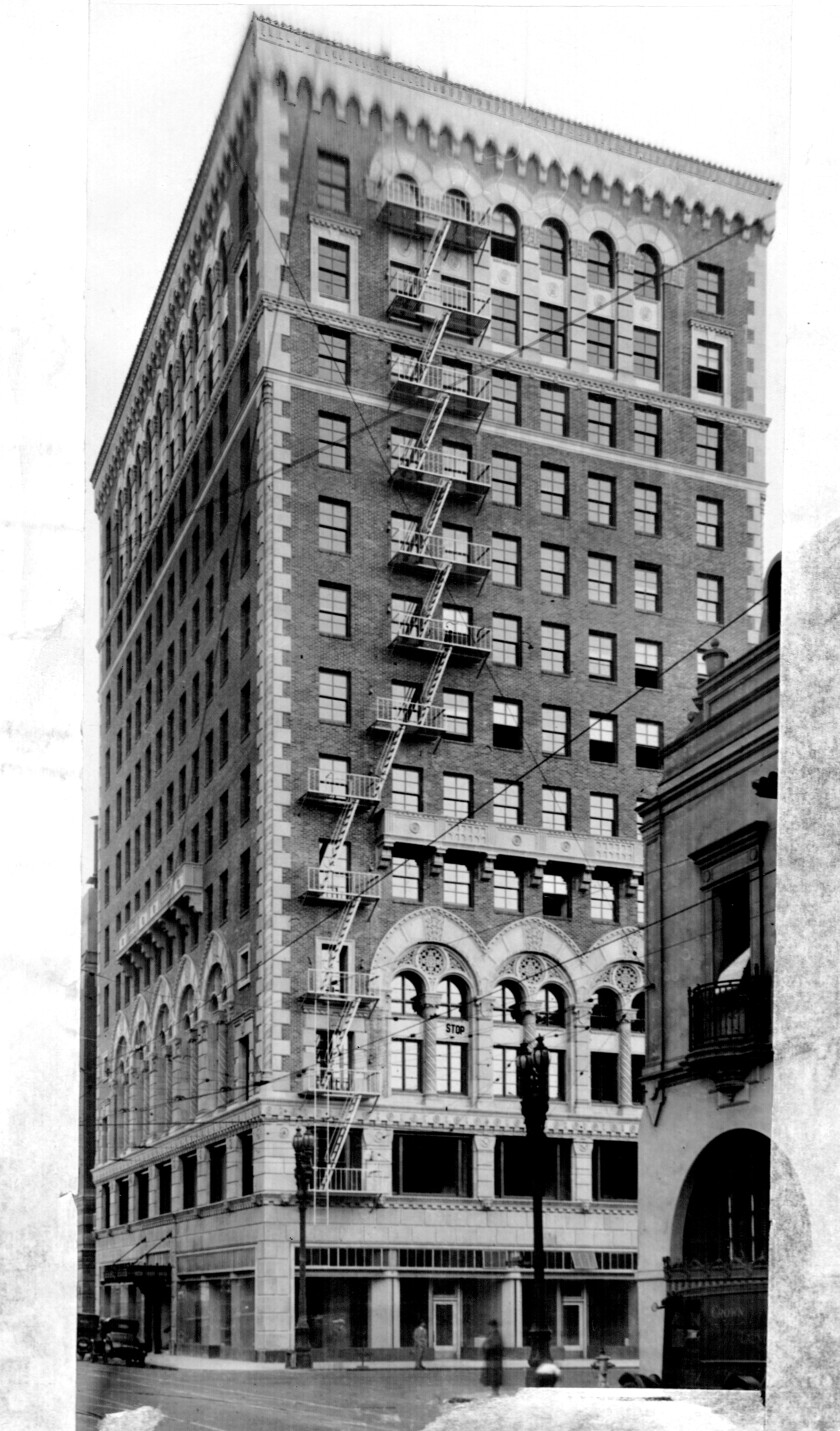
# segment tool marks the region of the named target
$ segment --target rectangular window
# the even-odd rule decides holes
[[[696,461],[698,466],[707,470],[722,470],[723,462],[723,430],[720,424],[698,419],[696,425]]]
[[[158,1189],[158,1211],[161,1215],[170,1213],[172,1209],[171,1195],[172,1185],[172,1170],[171,1163],[165,1162],[156,1166]]]
[[[697,272],[697,310],[702,313],[720,315],[723,311],[723,301],[724,295],[723,272],[721,268],[706,264],[698,263]]]
[[[660,768],[663,742],[663,728],[662,723],[643,719],[636,719],[636,764],[637,768],[656,769]]]
[[[516,826],[522,824],[522,786],[518,783],[501,780],[493,780],[493,800],[492,807],[494,824],[505,826]]]
[[[490,416],[493,421],[507,424],[520,425],[520,379],[511,377],[493,371],[491,378],[491,397]]]
[[[515,348],[519,342],[519,301],[516,295],[500,291],[491,291],[491,317],[490,334],[492,342]]]
[[[318,513],[318,545],[320,550],[340,554],[347,554],[350,550],[350,508],[348,503],[320,498]]]
[[[590,793],[590,831],[591,835],[615,837],[618,832],[618,805],[617,796],[605,793],[594,792]]]
[[[698,338],[697,350],[696,386],[699,392],[723,394],[723,348],[721,344]]]
[[[566,309],[556,305],[539,303],[539,340],[538,349],[540,353],[556,358],[565,358],[567,354],[567,314]]]
[[[590,475],[587,480],[587,519],[591,524],[615,527],[615,480],[611,477],[607,477]]]
[[[325,212],[347,214],[349,207],[349,164],[348,159],[318,150],[317,163],[317,207]]]
[[[589,395],[587,401],[587,440],[597,446],[615,447],[615,403],[613,399]]]
[[[614,354],[614,324],[611,320],[591,315],[587,320],[587,361],[590,366],[611,370],[615,365]]]
[[[244,915],[249,911],[251,895],[251,862],[250,849],[247,849],[240,854],[239,867],[239,912],[240,916]]]
[[[661,643],[636,638],[634,645],[635,681],[636,686],[655,688],[659,688],[661,679],[662,659],[662,648]]]
[[[696,501],[696,541],[698,545],[706,547],[719,548],[723,546],[723,504],[721,500],[698,497]]]
[[[661,414],[658,409],[645,406],[635,405],[634,410],[634,423],[633,448],[636,453],[650,457],[659,457],[661,453]]]
[[[516,1060],[517,1050],[516,1046],[496,1046],[493,1050],[494,1077],[493,1090],[494,1097],[517,1097],[517,1064]],[[496,1196],[501,1196],[505,1195],[497,1185]],[[496,1139],[497,1151],[498,1146],[502,1139]],[[529,1190],[522,1193],[524,1197]]]
[[[493,731],[493,747],[498,748],[520,750],[522,746],[522,703],[494,697],[492,707]]]
[[[442,779],[442,814],[448,819],[465,819],[470,817],[472,810],[472,777],[468,776],[449,773],[444,773]]]
[[[472,740],[472,697],[470,693],[454,691],[443,691],[440,696],[443,707],[443,726],[444,734],[449,737],[464,740]]]
[[[634,606],[636,611],[657,613],[662,611],[662,575],[660,566],[636,562],[634,566]]]
[[[566,436],[568,432],[568,394],[566,389],[554,384],[540,383],[540,431],[557,436]]]
[[[531,1195],[531,1170],[524,1137],[514,1136],[498,1136],[495,1141],[494,1170],[494,1191],[496,1197],[528,1199]],[[550,1200],[567,1201],[571,1200],[572,1139],[547,1138],[544,1142],[544,1196]],[[515,1049],[496,1048],[494,1052],[494,1096],[516,1096]],[[566,1101],[564,1051],[551,1051],[549,1097]],[[503,1087],[500,1074],[502,1059],[509,1066]]]
[[[520,459],[506,454],[494,452],[491,458],[491,500],[494,504],[515,507],[520,505]]]
[[[472,1138],[450,1134],[412,1133],[396,1133],[393,1140],[393,1194],[435,1195],[469,1198],[473,1195],[472,1161]]]
[[[661,488],[638,483],[634,487],[634,530],[636,534],[658,536],[661,532]]]
[[[541,623],[541,670],[546,673],[559,674],[569,674],[569,630],[568,626],[552,623]]]
[[[542,790],[542,829],[559,832],[568,831],[571,827],[570,802],[570,793],[567,788],[544,786]]]
[[[612,681],[616,680],[616,668],[617,664],[615,635],[609,633],[590,631],[588,639],[588,675],[594,679]]]
[[[521,632],[521,622],[519,618],[495,614],[492,618],[492,660],[494,664],[520,666],[522,645]]]
[[[540,469],[540,510],[544,514],[560,517],[568,517],[568,470],[551,464],[543,463]]]
[[[712,575],[697,574],[697,594],[696,598],[697,620],[721,625],[723,619],[723,579]]]
[[[596,921],[616,923],[618,919],[618,905],[617,886],[610,880],[593,878],[590,890],[590,917]]]
[[[396,855],[391,878],[391,890],[393,899],[402,901],[419,902],[421,897],[420,864],[415,860]]]
[[[543,754],[557,754],[565,756],[570,754],[569,732],[570,728],[570,713],[569,708],[550,705],[543,705],[541,716],[541,749]]]
[[[517,913],[521,911],[522,903],[522,882],[521,875],[513,870],[496,866],[493,871],[493,906],[495,911],[510,913]]]
[[[320,670],[318,674],[318,721],[345,725],[349,724],[350,680],[348,673],[326,670]]]
[[[245,824],[249,821],[251,814],[251,767],[246,765],[240,773],[239,785],[240,789],[240,824]]]
[[[491,551],[491,579],[494,584],[518,587],[520,585],[521,567],[520,542],[518,538],[510,538],[493,533]]]
[[[208,1146],[208,1203],[215,1203],[224,1200],[226,1193],[226,1144],[222,1142]]]
[[[422,1045],[418,1038],[398,1039],[391,1039],[391,1092],[421,1092],[421,1056]]]
[[[220,796],[219,805],[219,843],[221,847],[227,842],[229,831],[229,792],[224,790]],[[222,877],[225,882],[224,886],[225,892],[227,888],[227,874]],[[222,885],[220,882],[220,895],[222,890]],[[227,906],[225,902],[224,907],[226,912]]]
[[[318,609],[318,628],[319,634],[332,637],[347,638],[350,633],[349,623],[350,617],[350,593],[347,587],[321,582],[318,589],[319,604]]]
[[[392,769],[392,809],[404,813],[420,813],[422,809],[422,773],[420,769],[395,765]]]
[[[344,302],[349,301],[350,246],[319,237],[318,242],[318,292],[320,297],[330,300]]]
[[[540,570],[541,580],[540,589],[543,594],[564,597],[568,596],[568,548],[545,543],[540,546],[541,565]]]
[[[318,378],[324,381],[335,383],[350,384],[350,340],[349,335],[328,329],[318,328]]]
[[[617,762],[617,718],[612,715],[603,715],[591,712],[589,730],[589,758],[591,762],[613,764]]]
[[[587,573],[588,589],[588,598],[590,602],[612,606],[616,603],[616,558],[589,552]]]
[[[593,1102],[618,1104],[618,1054],[607,1052],[592,1052],[590,1056],[591,1092]]]
[[[443,904],[447,905],[467,908],[471,906],[472,900],[472,873],[470,867],[463,863],[445,859],[443,867]]]
[[[333,414],[319,411],[318,420],[318,457],[319,465],[343,471],[349,470],[350,462],[349,437],[349,419]]]
[[[196,1206],[197,1173],[197,1153],[193,1151],[182,1155],[180,1159],[182,1178],[182,1209],[189,1209]]]
[[[660,360],[660,337],[658,332],[639,327],[633,327],[633,371],[636,378],[649,381],[658,381]]]
[[[239,1134],[240,1150],[240,1192],[243,1197],[253,1194],[254,1182],[253,1133],[249,1130]],[[247,1038],[240,1040],[240,1045],[245,1044],[242,1061],[244,1075],[241,1080],[242,1088],[246,1098],[250,1097],[250,1083],[251,1069],[250,1042]]]
[[[637,1145],[629,1140],[615,1141],[594,1140],[592,1151],[592,1178],[593,1200],[598,1201],[636,1201],[638,1194]]]
[[[219,918],[221,923],[225,923],[229,916],[229,875],[227,869],[221,872],[219,879]],[[222,836],[222,830],[227,827],[224,827],[220,818],[220,843],[224,843]],[[223,808],[220,805],[220,816],[222,812],[222,808],[227,809],[226,803]]]

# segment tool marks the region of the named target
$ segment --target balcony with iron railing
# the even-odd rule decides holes
[[[490,651],[491,634],[489,628],[466,622],[462,624],[450,621],[446,618],[426,617],[413,615],[393,620],[391,643],[394,649],[408,655],[435,656],[441,649],[448,648],[452,662],[465,662],[484,661]]]
[[[376,873],[365,871],[330,869],[316,866],[307,868],[306,885],[303,896],[307,902],[326,903],[344,903],[357,897],[365,900],[376,901],[379,896]]]
[[[388,734],[402,727],[404,737],[432,740],[438,739],[445,731],[445,710],[444,706],[387,697],[377,697],[370,729],[372,733]]]
[[[366,1001],[375,1001],[378,997],[378,981],[367,973],[334,969],[320,969],[311,967],[306,970],[307,976],[305,994],[306,999],[331,1001],[345,1003],[359,999]]]
[[[490,233],[490,221],[489,210],[476,210],[467,199],[453,194],[434,195],[420,190],[415,184],[402,179],[391,179],[378,184],[371,182],[368,187],[368,196],[379,203],[378,219],[392,229],[411,234],[433,232],[444,220],[450,224],[447,241],[453,247],[474,251],[485,243]]]
[[[422,275],[392,266],[388,274],[389,299],[387,313],[389,319],[417,323],[435,323],[446,313],[448,317],[446,334],[464,337],[473,340],[481,336],[489,325],[489,314],[485,313],[486,303],[477,307],[473,285],[435,273],[423,279]]]
[[[308,1068],[302,1076],[300,1092],[302,1096],[347,1098],[362,1097],[379,1097],[382,1076],[379,1070],[367,1069],[319,1068]]]
[[[772,998],[772,980],[769,974],[748,974],[739,980],[729,980],[692,987],[688,992],[689,1010],[689,1052],[686,1064],[694,1071],[714,1078],[716,1082],[725,1083],[731,1080],[740,1085],[747,1070],[771,1058]]]
[[[349,773],[324,772],[311,766],[307,774],[307,786],[301,798],[310,803],[320,803],[331,804],[357,800],[368,802],[375,802],[379,799],[383,781],[377,776]]]
[[[486,821],[445,816],[401,812],[387,807],[376,817],[377,840],[386,846],[415,844],[440,851],[470,850],[478,854],[519,858],[536,864],[553,863],[619,871],[635,876],[642,875],[644,866],[643,847],[641,841],[514,825],[501,825]]]
[[[339,1165],[330,1172],[325,1169],[315,1169],[315,1187],[317,1192],[333,1195],[360,1193],[364,1191],[364,1170],[357,1166],[343,1166]]]
[[[451,568],[450,575],[484,579],[489,572],[491,564],[491,549],[488,543],[475,543],[468,540],[459,541],[459,534],[424,535],[418,532],[403,535],[392,521],[390,565],[398,569],[409,569],[420,572],[433,572],[446,565]]]
[[[444,482],[451,482],[453,494],[483,499],[491,488],[490,463],[473,459],[461,454],[435,449],[421,449],[416,443],[404,438],[390,437],[390,461],[391,479],[419,487],[439,488]]]
[[[443,393],[449,396],[448,415],[476,421],[483,416],[490,402],[491,390],[491,375],[487,372],[478,372],[441,363],[424,363],[421,359],[405,354],[393,354],[391,361],[391,393],[397,399],[429,405]]]

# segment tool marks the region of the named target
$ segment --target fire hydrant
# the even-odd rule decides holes
[[[615,1365],[609,1358],[603,1349],[599,1355],[598,1355],[591,1365],[593,1370],[597,1371],[597,1385],[605,1388],[608,1384],[608,1373]]]

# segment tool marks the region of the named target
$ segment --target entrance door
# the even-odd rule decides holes
[[[435,1296],[433,1300],[432,1327],[432,1344],[437,1353],[456,1356],[459,1343],[459,1332],[458,1301],[457,1297],[441,1297]]]
[[[584,1345],[584,1305],[583,1298],[568,1298],[563,1297],[561,1306],[560,1331],[559,1342],[564,1351],[582,1354]]]

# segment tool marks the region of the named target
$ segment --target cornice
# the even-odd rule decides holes
[[[529,126],[537,143],[539,134],[560,137],[574,144],[630,159],[649,168],[678,168],[684,176],[733,188],[772,202],[781,187],[775,182],[742,173],[554,115],[391,60],[293,28],[267,17],[254,17],[258,38],[286,51],[289,56],[311,62],[307,72],[319,82],[312,97],[319,108],[324,92],[332,90],[342,110],[349,98],[356,98],[361,110],[367,109],[351,85],[325,70],[323,61],[381,82],[374,98],[387,122],[406,105],[396,87],[428,96],[436,101],[447,100],[470,110],[468,123],[482,149],[480,117]],[[431,124],[435,111],[411,118],[412,127],[423,120]]]
[[[308,217],[308,221],[311,227],[316,227],[322,229],[328,229],[353,236],[362,237],[363,230],[361,226],[352,223],[333,214],[324,214],[316,210],[311,212]]]
[[[496,370],[547,381],[563,387],[570,387],[635,401],[640,400],[666,408],[764,432],[770,427],[770,418],[742,410],[711,406],[678,395],[642,389],[606,379],[598,379],[566,369],[559,369],[542,364],[535,358],[519,358],[488,354],[480,349],[468,349],[442,340],[438,352],[485,371]],[[294,299],[266,296],[265,303],[268,309],[286,312],[305,321],[312,321],[369,337],[377,341],[417,347],[403,328],[380,320],[321,309],[313,304]],[[521,430],[525,435],[529,429],[511,429],[513,436]],[[604,452],[618,452],[605,447]]]

